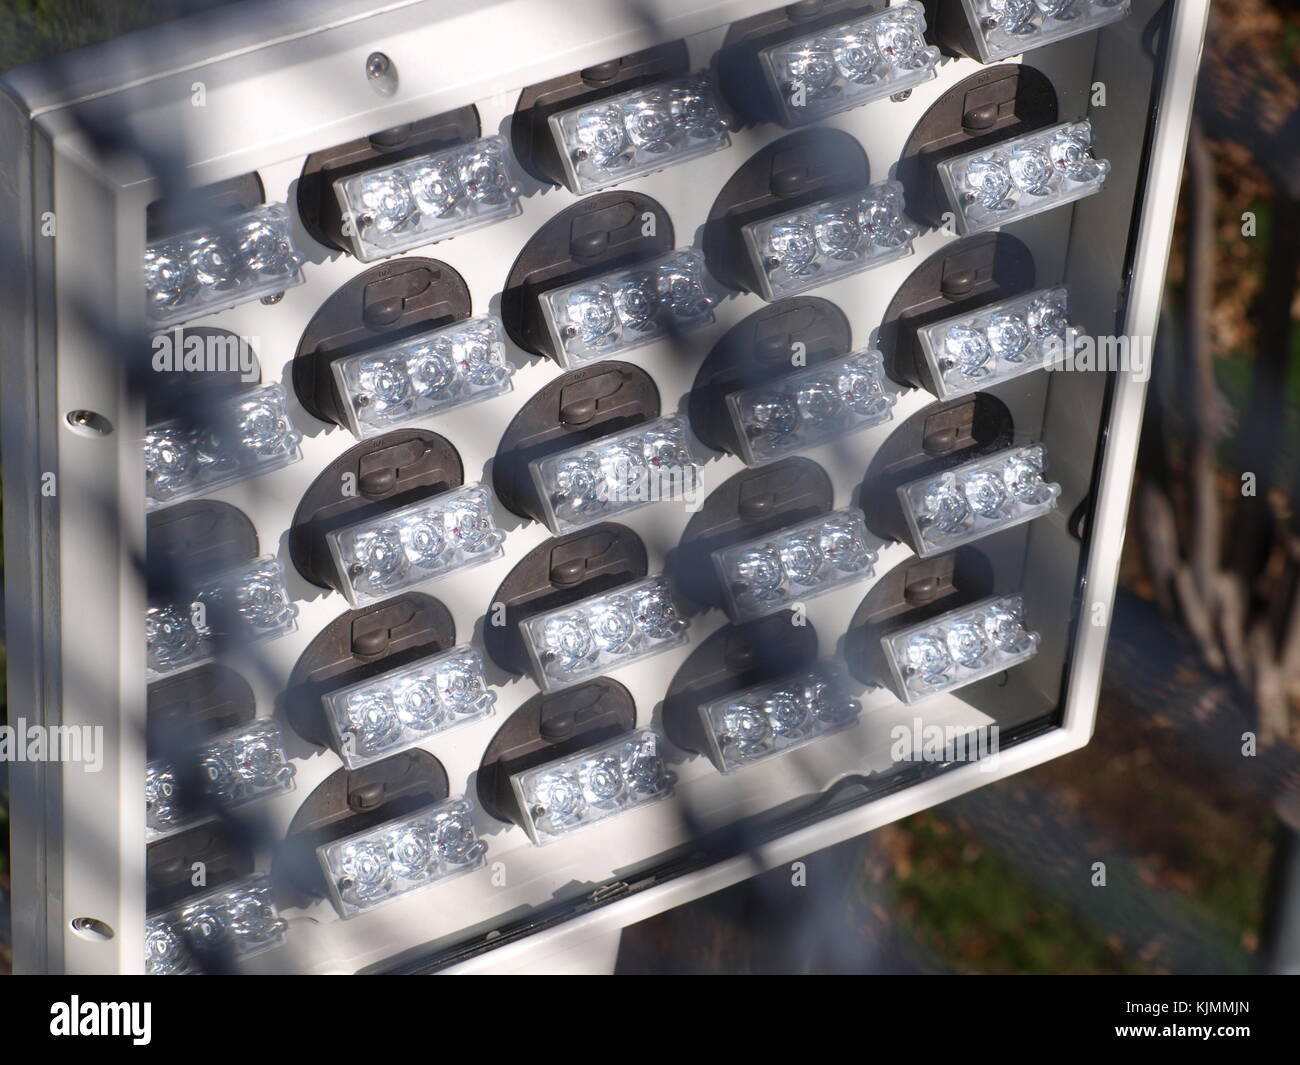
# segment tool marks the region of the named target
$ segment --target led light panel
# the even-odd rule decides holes
[[[524,821],[523,826],[535,844],[546,845],[577,830],[635,808],[641,807],[670,795],[674,781],[665,768],[662,754],[663,740],[651,729],[638,729],[606,744],[591,747],[575,756],[560,759],[512,776],[511,781]]]
[[[680,616],[667,579],[659,575],[629,584],[610,592],[599,594],[521,622],[522,634],[543,691],[558,690],[646,658],[688,641],[688,621]]]
[[[1055,41],[1089,32],[1126,16],[1130,8],[1130,0],[961,0],[981,62],[987,63],[1002,60]]]
[[[258,876],[209,892],[166,911],[149,916],[145,928],[145,966],[147,975],[175,975],[224,972],[234,963],[280,946],[286,939],[287,922],[280,918],[274,904],[272,886],[269,877]]]
[[[978,233],[1070,203],[1101,190],[1110,164],[1093,156],[1091,124],[1086,120],[1063,123],[938,163],[938,172],[961,235]]]
[[[860,511],[844,508],[753,540],[721,548],[713,553],[713,562],[726,597],[728,613],[737,622],[769,614],[829,591],[840,585],[873,576],[877,553],[868,547],[865,521]]]
[[[1019,596],[992,597],[971,607],[963,607],[882,638],[882,644],[900,697],[910,705],[937,693],[952,691],[1015,666],[1036,655],[1040,640],[1039,633],[1026,631],[1023,601]]]
[[[725,148],[731,143],[727,124],[719,106],[717,91],[703,72],[623,93],[550,116],[549,123],[565,171],[567,187],[581,196]]]
[[[230,308],[302,283],[301,257],[293,244],[288,209],[282,204],[269,204],[209,225],[150,243],[144,252],[143,267],[147,314],[154,327],[173,325]]]
[[[327,533],[326,538],[344,596],[353,608],[382,600],[453,571],[473,567],[500,557],[505,534],[495,525],[490,492],[482,484],[471,484]]]
[[[514,367],[507,359],[504,328],[496,316],[484,316],[459,322],[334,362],[331,367],[350,431],[358,437],[367,437],[434,416],[448,409],[511,392]]]
[[[1060,361],[1068,352],[1068,288],[1041,289],[982,308],[977,312],[942,320],[920,328],[917,336],[939,399],[951,399],[1007,381]]]
[[[741,231],[758,276],[762,297],[770,301],[794,295],[837,279],[912,254],[912,242],[919,230],[903,215],[903,188],[898,182],[884,182],[853,194],[839,197],[745,225]]]
[[[356,259],[366,263],[461,234],[521,213],[517,185],[504,136],[494,135],[470,143],[418,156],[396,164],[336,179],[334,188]]]
[[[898,493],[917,554],[926,558],[1023,523],[1055,510],[1061,485],[1044,480],[1043,472],[1047,462],[1044,445],[1032,444],[973,460],[937,475],[928,476],[899,487]]]
[[[473,823],[473,807],[464,798],[454,797],[409,815],[317,847],[317,853],[333,903],[342,918],[347,919],[407,894],[482,867],[487,847],[477,836]]]
[[[631,268],[621,269],[541,294],[541,307],[560,364],[570,369],[629,351],[662,338],[711,324],[719,295],[706,270],[703,256],[695,249],[676,250]]]
[[[726,401],[743,460],[750,465],[762,464],[890,420],[898,395],[886,389],[882,358],[878,352],[868,351],[821,363],[770,382],[759,388],[741,390],[727,394]]]
[[[907,90],[935,76],[940,50],[926,44],[924,8],[918,3],[908,2],[761,50],[758,57],[781,105],[784,124],[792,126],[805,123]]]

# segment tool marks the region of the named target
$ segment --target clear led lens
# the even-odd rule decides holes
[[[339,178],[334,185],[356,258],[365,263],[450,237],[520,214],[518,189],[504,136],[497,135],[420,156],[396,164]]]
[[[1001,672],[1036,655],[1040,634],[1026,630],[1023,600],[1018,596],[994,597],[885,636],[881,642],[901,699],[912,704],[932,695],[953,690]]]
[[[356,769],[408,748],[456,726],[492,715],[497,695],[487,688],[481,655],[470,646],[461,646],[324,695],[322,702],[341,757],[347,769]]]
[[[938,171],[961,235],[982,232],[1074,201],[1101,191],[1110,163],[1093,157],[1091,124],[1087,120],[1063,123],[938,163]]]
[[[222,399],[191,421],[177,419],[148,427],[144,442],[147,502],[151,508],[209,493],[234,482],[274,470],[300,460],[301,434],[293,429],[288,416],[286,391],[275,383]]]
[[[887,181],[848,196],[843,196],[745,225],[741,231],[757,272],[763,298],[774,301],[831,281],[909,255],[918,230],[904,215],[902,185]]]
[[[547,528],[556,533],[569,532],[650,503],[691,498],[699,486],[700,466],[690,449],[686,424],[680,416],[667,416],[531,462],[530,472],[545,511]]]
[[[181,975],[227,971],[232,964],[282,945],[286,940],[287,922],[280,918],[274,903],[271,880],[264,876],[257,876],[214,890],[147,918],[145,929],[145,970],[148,975]]]
[[[670,335],[707,325],[714,320],[713,309],[720,296],[705,267],[703,255],[692,249],[675,251],[630,268],[619,270],[541,294],[541,307],[561,365],[572,368],[628,351]]]
[[[540,685],[545,692],[561,689],[645,658],[686,642],[688,623],[677,611],[667,579],[661,576],[648,578],[528,619],[521,623],[524,639],[533,662]]]
[[[451,408],[498,396],[511,391],[514,368],[507,358],[504,327],[494,315],[465,320],[334,362],[331,368],[351,431],[360,438],[370,436],[419,420],[426,419]]]
[[[1013,448],[971,461],[937,475],[928,476],[901,486],[898,491],[917,554],[925,558],[1038,517],[1056,509],[1060,486],[1045,480],[1046,453],[1042,443]]]
[[[411,814],[318,847],[317,853],[333,903],[344,920],[417,890],[482,867],[487,847],[477,836],[473,822],[473,806],[463,798],[454,797]]]
[[[825,28],[813,34],[762,49],[758,56],[781,108],[782,124],[795,127],[906,90],[935,77],[940,50],[925,43],[925,11],[920,3],[906,2],[868,16]]]
[[[270,204],[215,222],[210,225],[148,244],[144,253],[143,267],[147,314],[154,326],[173,325],[229,308],[302,283],[301,258],[292,241],[288,210],[283,204]]]
[[[877,555],[868,545],[868,536],[862,512],[845,508],[771,534],[716,550],[712,560],[726,595],[729,615],[737,623],[787,608],[792,603],[820,595],[846,583],[872,576]]]
[[[726,401],[743,459],[749,465],[761,464],[891,420],[897,395],[886,388],[881,355],[876,351],[868,351],[825,362],[772,381],[759,388],[745,389],[727,394]]]
[[[627,92],[550,116],[549,123],[565,170],[567,187],[579,194],[585,194],[726,148],[730,143],[727,123],[720,109],[716,91],[706,75],[699,73]]]
[[[1125,17],[1130,9],[1130,0],[961,0],[981,62],[987,63],[1003,60],[1049,43],[1088,32]]]
[[[327,533],[326,538],[344,596],[354,608],[379,601],[456,570],[468,568],[501,557],[504,534],[495,523],[490,492],[481,484],[471,484]]]
[[[524,821],[523,826],[536,845],[548,844],[578,829],[670,795],[674,781],[664,764],[662,753],[663,741],[654,730],[640,729],[572,756],[512,776],[511,781]]]

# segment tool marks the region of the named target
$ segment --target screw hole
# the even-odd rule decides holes
[[[92,917],[78,917],[71,921],[72,930],[85,939],[101,941],[111,940],[114,936],[114,931],[106,922]]]
[[[105,417],[93,411],[79,409],[71,411],[66,415],[66,420],[69,426],[74,430],[85,436],[100,437],[109,435],[114,430],[111,422]]]

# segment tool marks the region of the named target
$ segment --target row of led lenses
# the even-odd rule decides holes
[[[901,698],[910,704],[933,695],[954,690],[1010,668],[1035,656],[1040,642],[1039,634],[1026,629],[1023,600],[1018,596],[990,597],[974,606],[960,608],[884,637],[882,643]]]
[[[231,483],[288,465],[301,459],[301,434],[293,429],[288,416],[287,395],[283,387],[275,383],[223,399],[201,412],[197,423],[178,418],[148,427],[145,439],[146,498],[150,506],[163,505],[209,493]]]
[[[189,757],[197,772],[190,774],[179,771],[171,759],[154,760],[146,768],[146,828],[150,839],[167,834],[194,821],[196,812],[203,819],[206,805],[213,813],[294,789],[295,770],[286,753],[283,731],[272,721],[259,721],[214,738]],[[197,802],[183,794],[186,783],[191,779],[200,781],[203,791],[203,802]]]
[[[870,351],[820,363],[754,389],[744,389],[727,395],[726,400],[743,460],[750,465],[758,465],[891,420],[897,395],[885,387],[882,356]]]
[[[521,623],[525,644],[535,664],[540,685],[544,691],[554,691],[641,660],[687,642],[688,622],[679,615],[667,578],[660,576],[647,578],[528,619]]]
[[[844,584],[872,576],[878,554],[869,547],[864,519],[861,512],[844,508],[769,535],[714,551],[714,565],[727,600],[728,612],[734,621],[743,621],[784,609],[794,603],[825,593]]]
[[[516,215],[521,212],[518,189],[504,136],[494,135],[462,145],[432,152],[392,165],[338,178],[334,186],[355,256],[365,263],[469,231]]]
[[[1090,31],[1123,18],[1130,10],[1130,0],[962,0],[981,61],[986,63],[1001,60],[1061,39]]]
[[[542,310],[560,365],[572,368],[624,353],[667,336],[705,326],[714,320],[713,309],[720,298],[707,273],[703,256],[693,248],[671,252],[631,268],[617,270],[542,294]]]
[[[744,225],[742,234],[756,270],[762,296],[768,300],[783,299],[836,279],[910,255],[917,228],[904,216],[903,189],[897,182],[884,182],[850,194]]]
[[[233,963],[277,947],[286,940],[287,922],[280,918],[274,904],[271,881],[266,876],[257,876],[204,894],[169,910],[150,915],[145,924],[145,968],[148,975],[179,975],[224,971]]]
[[[332,900],[341,917],[346,919],[415,891],[482,867],[486,848],[474,829],[472,805],[462,798],[457,797],[318,847],[317,854]]]
[[[434,735],[492,714],[497,696],[487,688],[481,654],[466,644],[324,695],[321,699],[341,757],[347,769],[356,769],[409,748]]]
[[[152,606],[146,612],[147,667],[151,674],[163,674],[202,661],[215,653],[218,642],[240,644],[279,637],[296,630],[297,607],[290,600],[281,563],[272,556],[265,556],[243,565],[226,570],[202,582],[189,603]]]
[[[535,844],[544,845],[584,827],[669,796],[674,782],[664,765],[661,738],[651,729],[639,729],[608,743],[594,746],[572,757],[560,759],[513,776],[511,780],[526,829]]]
[[[480,484],[472,484],[329,532],[325,538],[335,565],[341,592],[353,608],[383,600],[420,584],[497,558],[501,556],[504,533],[496,526],[489,491]]]
[[[368,437],[450,409],[511,392],[514,368],[507,359],[504,328],[496,316],[481,316],[456,323],[332,363],[338,393],[343,402],[349,428],[357,437]]]
[[[917,330],[922,352],[929,368],[936,396],[949,400],[1012,379],[1058,361],[1066,352],[1068,321],[1068,289],[1061,287],[1038,290],[982,308],[978,312],[940,320]]]
[[[940,49],[926,45],[924,8],[918,3],[909,2],[764,49],[758,55],[781,103],[784,124],[798,125],[907,90],[936,76]]]
[[[840,679],[827,671],[816,671],[772,683],[761,684],[704,705],[701,712],[715,763],[722,772],[727,773],[804,745],[855,723],[861,710],[860,701],[848,695]]]
[[[1056,509],[1061,485],[1046,481],[1043,472],[1048,462],[1043,444],[1013,448],[971,461],[937,475],[924,477],[897,489],[918,555],[925,558],[1037,518]]]
[[[725,148],[730,144],[727,124],[721,112],[716,91],[705,74],[699,73],[620,94],[550,116],[549,123],[565,169],[567,187],[581,195]]]
[[[1064,123],[999,143],[996,147],[981,149],[942,161],[937,168],[955,214],[958,231],[964,235],[977,233],[1069,203],[1098,192],[1103,185],[1110,163],[1093,156],[1091,123],[1086,120]]]
[[[569,532],[657,501],[689,498],[699,485],[699,465],[690,448],[685,421],[677,416],[668,416],[530,462],[530,473],[542,503],[548,528],[557,534]]]

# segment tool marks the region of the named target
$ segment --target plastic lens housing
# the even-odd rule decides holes
[[[565,172],[566,185],[577,194],[586,194],[726,148],[730,143],[729,128],[720,108],[716,90],[703,72],[613,96],[550,116],[549,123]]]
[[[962,235],[978,233],[1058,207],[1101,191],[1110,163],[1093,155],[1091,123],[1086,120],[1064,123],[949,159],[938,164],[938,174],[955,216],[957,228]]]
[[[739,390],[726,395],[727,405],[743,460],[750,465],[759,465],[891,420],[897,395],[886,387],[881,354],[873,350],[823,362],[770,382],[759,388]]]
[[[511,780],[523,818],[522,826],[536,845],[546,845],[577,830],[671,795],[674,779],[666,770],[662,756],[663,740],[651,729],[638,729],[606,744],[591,747],[572,757],[560,759],[513,776]]]
[[[514,368],[507,358],[504,329],[499,319],[491,315],[459,322],[385,346],[335,361],[331,368],[350,432],[359,437],[369,437],[462,406],[511,392]]]
[[[699,486],[699,462],[691,452],[685,420],[677,416],[667,416],[531,462],[530,472],[544,511],[547,528],[559,535],[654,502],[689,498]]]
[[[203,495],[235,482],[292,464],[301,458],[301,434],[290,425],[286,391],[281,385],[273,384],[221,399],[194,421],[175,419],[149,427],[145,435],[146,500],[152,508]]]
[[[521,621],[522,634],[543,691],[559,690],[641,660],[688,642],[688,623],[678,611],[667,579],[656,575]]]
[[[1013,448],[971,461],[937,475],[928,476],[899,487],[898,493],[917,554],[921,557],[929,557],[1034,519],[1056,509],[1061,489],[1059,484],[1046,481],[1043,473],[1048,461],[1042,443]]]
[[[712,324],[719,295],[707,272],[703,256],[694,249],[682,249],[665,254],[634,267],[617,270],[541,294],[539,298],[558,363],[569,369],[624,353],[674,334]]]
[[[734,621],[744,621],[787,608],[790,604],[818,596],[849,582],[872,577],[878,554],[868,547],[868,536],[862,512],[845,508],[756,539],[719,549],[713,553],[713,562],[726,597],[728,612]]]
[[[400,163],[338,178],[334,185],[354,254],[361,262],[369,262],[458,235],[521,213],[517,183],[504,136],[494,135],[470,143],[418,156]]]
[[[956,609],[933,619],[884,637],[881,642],[901,699],[912,704],[933,695],[954,690],[1022,663],[1036,654],[1040,641],[1039,633],[1026,630],[1023,601],[1019,596],[992,597],[973,606]]]
[[[492,715],[497,696],[486,685],[482,657],[466,644],[324,695],[321,699],[342,760],[348,769],[356,769],[404,750],[459,725]]]
[[[327,533],[326,540],[335,564],[340,590],[352,607],[368,605],[449,573],[490,561],[501,556],[504,534],[495,523],[490,492],[482,484],[471,484]]]
[[[747,224],[741,231],[753,264],[763,298],[769,301],[791,296],[843,277],[910,255],[918,229],[904,215],[903,189],[898,182],[884,182],[854,193]]]
[[[1060,287],[1038,290],[982,308],[978,312],[942,320],[920,328],[917,334],[935,394],[941,399],[951,399],[999,384],[1058,362],[1069,352],[1068,289]]]
[[[921,4],[908,2],[761,50],[758,56],[779,102],[783,125],[796,126],[910,89],[936,76],[940,50],[925,43],[926,22]]]
[[[1131,8],[1128,0],[987,0],[961,0],[981,62],[988,63],[1002,60],[1055,41],[1089,32],[1126,16]]]
[[[147,975],[181,975],[223,972],[234,963],[282,945],[286,940],[287,922],[280,918],[274,904],[271,881],[267,876],[257,876],[201,895],[171,909],[148,916],[145,927],[145,967]]]
[[[473,806],[463,798],[454,797],[407,816],[317,847],[317,853],[330,893],[331,900],[342,918],[347,919],[418,890],[482,867],[487,847],[477,836],[473,823]]]
[[[204,227],[149,243],[144,253],[143,267],[147,317],[156,327],[182,323],[302,284],[301,257],[292,241],[289,214],[284,204],[264,205]]]

